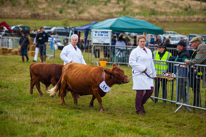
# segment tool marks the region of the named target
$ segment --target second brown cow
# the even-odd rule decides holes
[[[40,82],[42,82],[46,87],[46,91],[49,86],[51,83],[54,87],[55,86],[57,82],[58,82],[60,78],[62,73],[62,69],[64,65],[58,64],[41,63],[34,63],[30,65],[30,75],[31,79],[30,84],[30,94],[33,94],[33,88],[35,84],[37,89],[38,90],[40,95],[43,96],[43,94],[40,88]]]
[[[90,101],[89,107],[93,107],[93,101],[97,98],[99,105],[100,110],[103,111],[104,109],[102,105],[102,101],[101,97],[105,96],[105,94],[109,91],[106,89],[110,89],[114,84],[119,84],[128,83],[131,79],[125,75],[123,70],[119,68],[116,64],[113,64],[113,68],[111,69],[103,68],[98,66],[94,66],[75,63],[68,63],[63,67],[62,71],[62,75],[55,87],[50,90],[49,89],[50,96],[55,96],[59,86],[61,86],[60,90],[61,102],[62,105],[65,105],[64,96],[67,88],[70,92],[71,91],[73,99],[75,104],[77,104],[77,99],[75,95],[75,94],[84,95],[93,95],[91,102]]]

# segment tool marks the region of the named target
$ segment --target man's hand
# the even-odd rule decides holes
[[[189,60],[187,58],[186,60],[185,58],[185,62],[187,65]]]
[[[41,40],[43,38],[41,37],[38,39]]]
[[[48,42],[43,43],[46,45],[47,43]]]

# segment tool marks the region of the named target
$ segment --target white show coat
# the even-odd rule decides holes
[[[129,60],[129,64],[132,68],[133,82],[133,90],[150,90],[152,86],[153,87],[154,87],[153,83],[153,79],[149,78],[145,73],[141,73],[142,72],[147,68],[147,69],[146,73],[151,77],[156,77],[156,74],[154,64],[152,57],[152,53],[151,50],[145,47],[147,53],[141,48],[139,46],[133,50],[130,55]],[[141,74],[139,74],[140,72]],[[137,75],[138,74],[140,75]]]
[[[74,62],[82,64],[86,64],[86,63],[84,59],[80,49],[76,46],[76,51],[75,48],[70,44],[66,46],[65,46],[62,51],[60,55],[60,58],[64,61],[64,65],[71,62],[71,61]]]

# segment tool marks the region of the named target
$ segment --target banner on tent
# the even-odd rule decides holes
[[[92,30],[92,43],[109,43],[110,45],[111,41],[111,30]]]

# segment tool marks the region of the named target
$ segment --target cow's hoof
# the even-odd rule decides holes
[[[30,92],[31,96],[32,95],[34,94]]]
[[[73,104],[78,106],[78,103],[77,102],[73,102],[75,103]]]
[[[101,112],[106,111],[104,109],[100,109]]]
[[[43,97],[45,95],[42,94],[39,96]]]
[[[89,108],[94,108],[94,106],[89,106]]]

